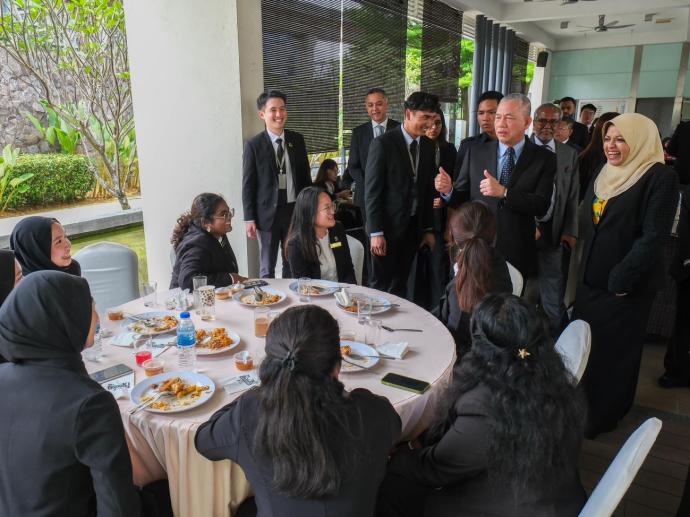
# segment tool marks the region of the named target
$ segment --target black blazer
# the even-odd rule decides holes
[[[547,211],[550,203],[556,167],[556,158],[555,154],[531,142],[526,137],[524,146],[507,187],[508,191],[506,199],[500,199],[484,196],[479,189],[480,182],[484,179],[484,169],[495,175],[498,161],[498,140],[470,146],[468,150],[448,204],[453,208],[468,200],[480,200],[486,203],[497,216],[497,240],[496,247],[506,259],[526,277],[536,269],[535,218],[543,216]]]
[[[132,468],[119,409],[114,397],[84,373],[59,366],[6,363],[0,366],[0,391],[13,395],[0,398],[0,515],[29,517],[50,515],[78,517],[112,516],[133,517],[140,515],[140,500],[132,482]]]
[[[396,130],[388,132],[373,141],[370,147],[365,177],[366,217],[367,233],[370,235],[375,232],[383,231],[387,239],[400,239],[408,227],[413,201],[412,192],[415,184],[414,194],[417,198],[417,217],[418,233],[433,231],[433,212],[435,153],[433,141],[423,136],[419,140],[419,160],[417,178],[415,182],[406,143],[400,125]]]
[[[663,257],[665,241],[669,239],[673,221],[678,205],[679,186],[676,171],[658,162],[650,168],[638,182],[625,192],[608,200],[599,224],[595,226],[592,220],[592,204],[595,198],[594,185],[598,172],[591,180],[580,209],[580,222],[581,238],[584,237],[583,252],[580,269],[580,281],[589,286],[615,293],[654,293],[664,286],[667,267]]]
[[[340,465],[348,465],[342,473],[343,477],[340,491],[333,496],[319,500],[307,500],[281,495],[272,488],[270,482],[273,477],[273,460],[255,452],[253,446],[258,419],[258,399],[256,390],[249,391],[214,414],[209,421],[200,426],[195,437],[196,447],[200,454],[213,461],[229,459],[240,465],[254,490],[259,517],[311,517],[344,516],[373,517],[378,487],[384,476],[389,451],[398,440],[401,428],[400,418],[386,399],[372,394],[367,390],[355,389],[349,394],[354,408],[347,417],[347,429],[335,430],[334,442],[346,443],[346,433],[358,433],[355,451],[342,447],[336,451],[336,459]]]
[[[350,153],[348,159],[347,171],[352,179],[355,181],[355,189],[353,195],[353,204],[365,210],[365,172],[370,144],[374,139],[372,120],[368,121],[358,126],[352,130]],[[386,125],[386,132],[396,128],[401,124],[397,121],[389,118]]]
[[[493,141],[484,131],[478,135],[467,137],[462,140],[458,149],[453,172],[447,169],[445,169],[448,174],[452,176],[453,180],[456,180],[458,176],[466,155],[468,148],[474,145]]]
[[[456,278],[454,277],[447,285],[440,303],[439,319],[445,324],[455,341],[458,359],[469,351],[471,343],[470,324],[471,314],[461,310],[459,306],[456,289]],[[492,249],[491,274],[491,282],[487,293],[511,293],[513,289],[512,283],[506,261],[497,250]]]
[[[274,149],[267,131],[263,131],[246,142],[243,154],[243,167],[242,198],[245,221],[255,221],[257,228],[264,231],[270,230],[273,225],[278,200],[279,190],[278,169]],[[311,172],[303,136],[299,133],[285,129],[284,134],[285,138],[284,147],[288,153],[295,194],[298,195],[302,189],[311,184]]]
[[[214,237],[200,228],[196,224],[192,223],[176,249],[176,260],[173,270],[169,289],[178,288],[193,290],[193,277],[197,275],[203,275],[207,277],[208,284],[220,287],[233,284],[230,273],[238,273],[238,267],[236,258],[225,234],[222,238],[224,246]]]
[[[460,396],[455,404],[456,419],[438,443],[413,451],[401,446],[392,457],[388,469],[389,473],[401,475],[424,486],[438,488],[429,492],[423,517],[491,516],[498,517],[576,517],[586,501],[586,494],[580,482],[577,468],[581,441],[571,444],[564,444],[563,457],[571,467],[570,475],[552,490],[513,492],[510,488],[494,484],[488,479],[487,466],[487,451],[490,445],[487,437],[491,435],[490,417],[487,406],[492,394],[487,386],[479,384],[476,388]]]
[[[329,240],[334,256],[336,264],[339,282],[356,284],[354,269],[350,253],[349,246],[344,228],[340,223],[336,222],[335,226],[329,229]],[[292,239],[288,241],[287,249],[288,261],[290,265],[291,271],[295,278],[305,277],[315,279],[321,279],[320,265],[306,262],[296,239]]]
[[[588,145],[590,138],[589,132],[587,126],[579,122],[575,121],[573,128],[573,131],[569,140],[572,140],[574,144],[578,145],[583,150]]]

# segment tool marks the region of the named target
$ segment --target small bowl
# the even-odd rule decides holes
[[[236,283],[229,286],[228,285],[228,290],[229,288],[231,294],[233,295],[244,290],[245,289],[244,284],[240,283]]]
[[[144,368],[146,376],[149,377],[163,373],[165,364],[163,358],[153,358],[143,362],[142,367]]]
[[[216,289],[216,298],[219,300],[225,300],[231,297],[231,292],[230,288],[226,287],[223,287],[221,288]]]
[[[108,309],[107,312],[107,316],[108,320],[113,321],[120,321],[124,319],[124,315],[123,310],[119,309]]]
[[[237,353],[233,355],[235,366],[238,370],[243,371],[251,370],[254,366],[253,359],[252,355],[247,351],[242,351]]]

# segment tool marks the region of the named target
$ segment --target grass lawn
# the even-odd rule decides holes
[[[82,248],[88,245],[100,242],[107,241],[113,242],[125,245],[134,250],[138,257],[139,283],[144,282],[148,280],[145,240],[143,225],[137,225],[119,229],[107,231],[82,237],[71,238],[73,255]]]

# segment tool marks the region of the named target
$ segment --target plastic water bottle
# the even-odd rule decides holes
[[[85,354],[87,360],[96,362],[101,360],[103,355],[102,344],[102,336],[100,323],[98,323],[96,327],[96,331],[94,337],[94,342],[92,346],[86,349]]]
[[[180,315],[180,322],[177,329],[178,359],[178,368],[182,370],[194,371],[196,364],[196,354],[195,345],[196,341],[195,328],[190,316],[189,312],[182,312]]]

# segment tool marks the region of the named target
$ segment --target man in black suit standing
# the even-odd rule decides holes
[[[424,135],[440,105],[437,96],[416,91],[405,100],[405,117],[402,125],[374,139],[370,146],[365,175],[365,194],[367,225],[372,256],[371,287],[405,297],[408,293],[408,278],[416,250],[424,246],[434,249],[435,241],[433,230],[433,177],[435,166],[435,148],[433,142]]]
[[[582,152],[583,149],[573,142],[571,138],[572,133],[575,122],[571,119],[561,119],[558,123],[555,129],[554,137],[556,141],[569,146],[575,150],[578,155]]]
[[[302,189],[311,184],[310,168],[303,136],[299,133],[284,129],[287,120],[286,95],[278,90],[271,90],[260,95],[257,100],[258,115],[265,123],[266,129],[246,142],[243,155],[243,173],[242,196],[247,236],[251,239],[258,237],[260,253],[260,277],[265,278],[274,278],[279,247],[283,248],[288,232],[296,197]],[[284,260],[282,274],[284,278],[290,277],[289,265]]]
[[[467,137],[461,141],[459,149],[456,158],[455,167],[455,171],[445,171],[453,174],[453,178],[457,178],[468,148],[477,143],[483,143],[497,139],[494,126],[496,113],[499,104],[503,97],[503,94],[497,91],[485,91],[480,96],[477,105],[477,120],[481,131],[478,135]]]
[[[690,121],[682,121],[676,128],[667,149],[670,154],[675,157],[674,168],[678,173],[680,184],[686,184],[690,183]]]
[[[435,187],[451,207],[456,207],[468,200],[481,200],[490,207],[497,217],[497,239],[496,246],[503,256],[527,278],[536,271],[535,218],[544,216],[550,204],[556,167],[556,159],[553,153],[529,141],[524,135],[531,123],[531,103],[524,94],[508,94],[500,102],[496,115],[495,127],[498,140],[475,145],[469,148],[458,177],[454,186],[450,176],[443,170],[436,176]]]
[[[570,97],[563,97],[559,103],[563,118],[566,119],[570,119],[574,122],[572,134],[570,138],[576,145],[583,149],[589,144],[589,134],[587,126],[578,122],[575,120],[576,102],[574,98]]]

